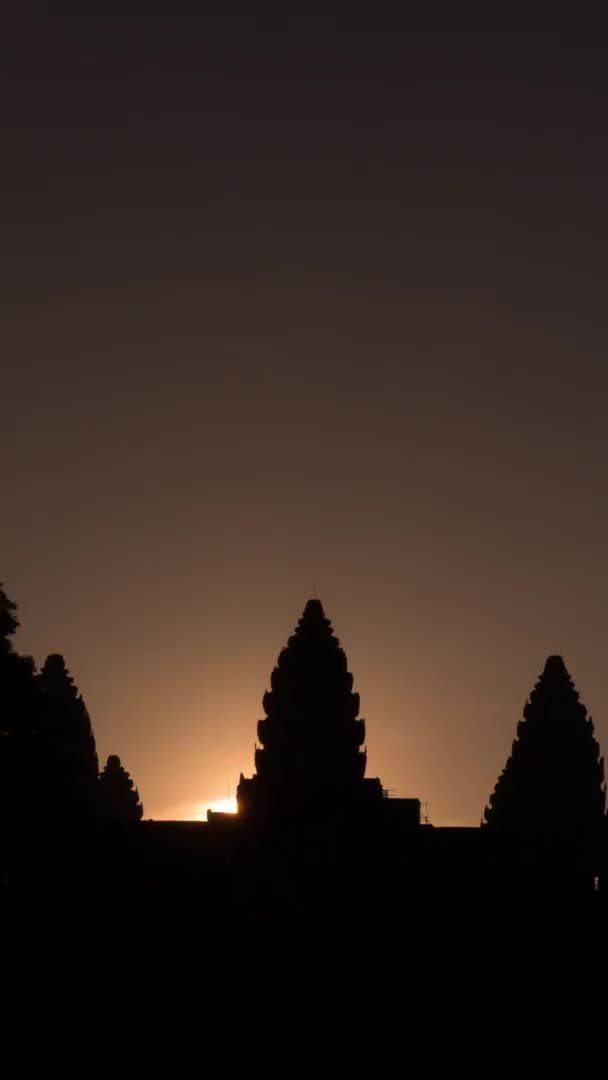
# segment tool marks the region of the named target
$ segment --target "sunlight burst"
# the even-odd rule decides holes
[[[211,801],[200,804],[197,809],[194,819],[203,821],[207,820],[207,811],[211,810],[218,813],[229,813],[233,814],[237,812],[236,796],[231,796],[224,798]]]

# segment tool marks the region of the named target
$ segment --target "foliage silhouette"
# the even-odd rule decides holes
[[[20,625],[17,616],[17,604],[9,598],[4,589],[2,583],[0,583],[0,651],[11,651],[12,645],[9,640],[15,633]]]
[[[22,656],[17,653],[11,640],[19,626],[17,615],[17,605],[9,598],[0,584],[0,732],[19,738],[31,733],[35,726],[35,704],[38,700],[37,689],[34,681],[35,667],[33,659],[28,656]]]
[[[17,653],[11,640],[18,628],[17,607],[0,584],[0,814],[3,825],[33,815],[39,774],[34,746],[40,714],[40,693],[35,674],[35,665],[32,658]]]

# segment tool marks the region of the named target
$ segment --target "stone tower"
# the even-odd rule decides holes
[[[238,812],[248,815],[310,820],[352,810],[363,803],[378,802],[383,798],[380,780],[365,780],[366,752],[362,749],[365,739],[365,721],[359,718],[359,695],[353,691],[353,678],[348,670],[346,657],[319,600],[310,599],[295,630],[281,652],[271,676],[271,686],[263,698],[265,717],[258,722],[258,738],[261,745],[255,752],[256,775],[250,779],[241,778],[237,792]]]
[[[605,794],[603,764],[592,723],[561,657],[550,656],[524,710],[524,719],[519,722],[511,754],[497,782],[484,816],[486,825],[514,832],[560,838],[591,835],[601,828],[604,820]]]

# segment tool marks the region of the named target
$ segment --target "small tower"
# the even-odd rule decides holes
[[[280,654],[271,676],[271,687],[263,696],[265,717],[258,722],[258,738],[262,746],[255,751],[256,776],[249,780],[242,778],[236,794],[240,813],[309,818],[351,806],[363,798],[382,800],[380,780],[364,780],[367,753],[362,748],[365,738],[365,721],[359,718],[359,695],[352,690],[353,678],[348,670],[346,657],[318,599],[310,599],[295,631]]]
[[[88,711],[62,656],[58,653],[48,656],[39,676],[42,710],[40,733],[44,741],[46,755],[48,760],[47,779],[55,809],[71,815],[86,812],[93,812],[98,771],[98,761],[94,737]]]
[[[98,781],[98,816],[101,821],[109,823],[129,823],[142,821],[143,813],[143,807],[139,799],[139,795],[129,774],[122,765],[120,759],[117,755],[110,755]]]
[[[525,719],[519,722],[511,754],[491,796],[484,815],[486,825],[513,832],[541,835],[555,839],[595,835],[603,824],[605,805],[604,769],[592,723],[561,657],[551,655],[523,711]]]

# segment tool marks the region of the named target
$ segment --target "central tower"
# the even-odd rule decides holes
[[[319,600],[310,599],[295,630],[281,652],[271,676],[271,687],[262,697],[265,717],[258,722],[258,738],[261,745],[255,752],[256,776],[247,780],[242,775],[236,795],[241,813],[296,817],[325,816],[328,812],[351,808],[363,799],[382,800],[380,780],[364,780],[367,753],[362,749],[365,739],[365,721],[359,718],[359,695],[352,690],[353,678],[348,670],[346,657]]]

